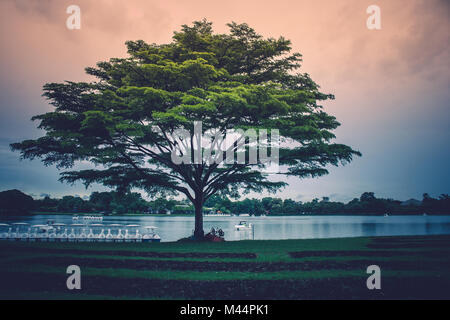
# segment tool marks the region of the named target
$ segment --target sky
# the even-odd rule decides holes
[[[330,175],[314,179],[288,178],[289,186],[275,196],[304,201],[325,196],[336,201],[348,201],[367,191],[375,192],[376,196],[400,199],[421,198],[424,191],[434,196],[450,192],[450,90],[450,1],[444,0],[314,0],[281,0],[175,1],[129,0],[125,1],[91,0],[1,0],[0,8],[0,190],[17,189],[36,197],[46,194],[59,197],[67,194],[85,196],[96,190],[106,190],[98,185],[86,190],[82,184],[69,185],[58,182],[58,170],[54,167],[46,167],[38,161],[19,161],[19,154],[10,151],[9,143],[44,135],[29,118],[53,110],[41,95],[43,85],[48,82],[90,81],[83,68],[113,57],[126,57],[125,41],[142,39],[150,43],[168,43],[181,25],[205,18],[212,21],[215,32],[227,32],[226,24],[230,22],[247,23],[265,37],[286,37],[292,41],[293,51],[303,54],[302,72],[308,72],[324,92],[334,94],[337,98],[324,104],[325,111],[337,117],[342,126],[336,130],[337,142],[346,144],[362,152],[363,156],[344,167],[330,168]],[[66,27],[67,7],[74,4],[81,8],[81,30],[70,30]],[[366,24],[369,14],[365,10],[375,3],[381,10],[381,30],[369,30]]]

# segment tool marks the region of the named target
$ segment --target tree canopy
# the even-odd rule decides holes
[[[32,197],[16,189],[10,190],[0,192],[0,215],[21,214],[28,214],[34,207],[34,201]]]
[[[320,103],[334,96],[319,91],[319,87],[308,74],[299,72],[302,60],[300,53],[291,53],[291,42],[283,37],[265,39],[246,24],[229,23],[229,34],[213,33],[211,21],[196,21],[191,26],[183,25],[181,31],[175,32],[171,44],[149,44],[142,40],[125,42],[130,56],[97,63],[96,67],[86,68],[86,72],[97,79],[92,82],[47,83],[44,87],[44,95],[54,107],[54,111],[33,117],[46,132],[44,137],[12,144],[12,148],[21,152],[22,158],[41,158],[46,165],[56,164],[60,168],[71,168],[79,161],[88,161],[97,166],[93,169],[63,171],[60,180],[71,183],[81,181],[87,186],[98,183],[124,191],[134,188],[144,189],[152,195],[183,194],[192,202],[196,210],[195,236],[203,236],[202,206],[214,194],[237,196],[250,191],[275,191],[286,185],[281,179],[270,179],[263,170],[265,163],[232,163],[204,161],[178,164],[174,163],[171,156],[180,143],[170,137],[181,127],[191,133],[189,147],[195,150],[194,122],[201,121],[203,133],[230,135],[237,130],[278,130],[282,143],[279,150],[280,176],[317,177],[328,173],[327,166],[347,163],[360,153],[345,145],[333,142],[335,129],[340,125],[334,117],[324,112]],[[243,147],[248,157],[249,138],[232,145],[228,148],[237,151]]]

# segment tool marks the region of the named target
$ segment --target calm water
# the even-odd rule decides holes
[[[236,240],[249,239],[262,240],[327,238],[346,237],[371,236],[450,234],[450,215],[448,216],[391,216],[387,217],[379,216],[317,216],[295,217],[290,216],[282,217],[204,217],[204,231],[214,227],[221,227],[225,233],[226,240]],[[158,217],[144,216],[146,217],[124,216],[109,217],[104,217],[103,224],[119,223],[124,225],[129,224],[152,225],[158,227],[157,232],[161,237],[163,241],[174,241],[192,234],[194,223],[194,217],[174,217],[170,216]],[[30,217],[26,217],[16,220],[2,220],[2,222],[26,222],[32,224],[44,224],[50,219],[59,223],[72,224],[72,216],[60,215],[36,215]],[[254,231],[235,231],[234,225],[238,224],[242,219],[254,224]]]

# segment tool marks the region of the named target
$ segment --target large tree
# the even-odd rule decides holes
[[[298,53],[291,53],[291,42],[282,37],[265,39],[246,24],[229,23],[229,34],[215,34],[211,23],[204,20],[195,22],[191,26],[183,25],[181,31],[175,32],[171,43],[159,45],[141,41],[126,41],[129,57],[109,59],[85,70],[97,80],[93,82],[81,82],[49,83],[44,86],[44,95],[54,107],[54,111],[33,117],[47,133],[41,138],[12,144],[12,149],[21,151],[21,158],[41,158],[46,165],[56,164],[60,168],[73,168],[78,161],[88,161],[96,166],[89,170],[74,170],[62,172],[60,180],[71,183],[81,181],[87,186],[93,183],[99,183],[119,190],[142,189],[153,195],[183,193],[195,206],[195,236],[200,239],[203,235],[202,207],[206,200],[214,194],[235,196],[250,191],[275,191],[286,185],[280,180],[283,175],[314,177],[328,174],[327,165],[344,164],[360,153],[347,146],[333,142],[335,135],[331,132],[340,125],[334,117],[324,112],[319,102],[335,97],[319,92],[319,87],[307,74],[299,72],[302,56]],[[203,159],[189,163],[176,164],[171,157],[175,149],[181,155],[180,144],[188,142],[185,150],[198,148],[194,127],[194,121],[201,121],[203,133],[221,134],[230,137],[239,129],[245,130],[278,129],[282,142],[279,151],[280,172],[272,178],[263,170],[267,163],[225,163],[218,157],[214,163]],[[245,138],[235,140],[227,150],[248,152],[253,140]],[[182,127],[192,135],[183,142],[172,137]]]
[[[28,214],[34,207],[34,201],[32,197],[16,189],[10,190],[0,192],[0,215],[19,215]]]

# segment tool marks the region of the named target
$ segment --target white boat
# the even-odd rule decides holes
[[[73,229],[72,227],[70,233],[67,237],[67,241],[70,242],[75,242],[76,240],[76,236],[74,227]]]
[[[38,225],[33,225],[32,227],[34,230],[33,236],[35,237],[36,241],[39,241],[43,239],[41,238],[45,238],[44,235],[46,235],[47,230],[46,229],[47,225],[37,224]]]
[[[238,231],[252,230],[253,226],[253,224],[246,221],[240,221],[239,224],[235,225],[235,229]]]
[[[97,241],[101,242],[105,242],[106,240],[106,236],[104,232],[104,229],[101,229],[101,231],[99,235],[98,235],[96,239],[97,239]]]
[[[135,241],[138,242],[142,242],[143,238],[144,237],[140,234],[139,229],[137,229],[135,235]]]
[[[50,232],[50,235],[53,231],[54,233],[49,239],[50,241],[54,241],[59,242],[67,241],[67,229],[65,229],[63,228],[67,225],[63,223],[55,223],[52,225],[54,228],[54,230]]]
[[[53,230],[49,232],[48,237],[48,241],[50,242],[54,242],[58,239],[56,239],[57,235],[56,230]]]
[[[20,236],[20,241],[29,241],[31,234],[31,228],[28,228],[27,231],[23,232]]]
[[[81,230],[81,232],[77,237],[77,241],[82,242],[84,242],[88,240],[88,234],[86,232],[86,228],[83,227]]]
[[[122,230],[120,228],[123,226],[120,224],[110,224],[109,227],[108,232],[106,236],[106,241],[109,242],[123,242],[124,238],[122,234]]]
[[[99,221],[103,221],[103,216],[97,215],[93,215],[91,216],[83,216],[83,220]]]
[[[108,228],[107,233],[105,236],[105,241],[108,242],[112,242],[113,240],[113,236],[111,232],[111,229],[109,229]]]
[[[103,227],[103,224],[90,224],[89,227],[88,231],[87,240],[89,242],[93,242],[100,241],[100,229],[102,230],[104,230],[100,228]]]
[[[38,228],[37,228],[34,226],[32,226],[30,231],[30,235],[28,241],[33,242],[37,241],[38,233]]]
[[[28,235],[27,228],[23,228],[29,225],[28,223],[18,222],[20,223],[12,223],[12,225],[16,227],[14,234],[14,240],[17,241],[26,241],[28,237]],[[21,231],[22,228],[22,233]]]
[[[8,238],[8,230],[7,232],[9,225],[4,223],[0,223],[0,240],[7,240]]]
[[[39,225],[39,232],[44,233],[49,233],[49,232],[54,230],[55,229],[54,225],[54,221],[53,220],[49,220],[48,219],[47,224],[43,225]]]
[[[71,224],[71,231],[69,235],[68,236],[68,241],[71,242],[83,241],[84,234],[82,237],[82,230],[79,230],[85,226],[83,224],[79,224],[75,223],[77,224]]]
[[[34,228],[35,232],[34,230],[33,236],[35,240],[35,241],[39,241],[44,242],[48,241],[48,225],[35,225],[31,227]]]
[[[122,233],[122,229],[119,229],[117,234],[114,238],[114,241],[117,242],[124,242],[125,238],[123,234]]]
[[[142,241],[142,237],[139,232],[139,229],[138,229],[140,226],[136,224],[128,224],[130,225],[126,225],[125,236],[125,242],[140,242]]]
[[[13,231],[13,228],[9,228],[8,231],[7,239],[10,241],[15,241],[16,237],[16,232]]]
[[[144,229],[146,229],[147,233],[142,236],[142,242],[160,242],[161,240],[160,236],[155,233],[154,230],[158,228],[154,226],[145,226]]]
[[[63,232],[58,234],[56,238],[56,240],[62,242],[67,242],[68,240],[68,236],[69,236],[68,231],[67,227],[66,229],[65,227]]]
[[[67,225],[63,223],[54,223],[53,226],[59,230],[63,229],[60,227],[64,227]]]
[[[78,215],[74,215],[72,218],[73,221],[83,220],[84,221],[103,221],[103,216],[101,215],[84,215],[80,216]]]

